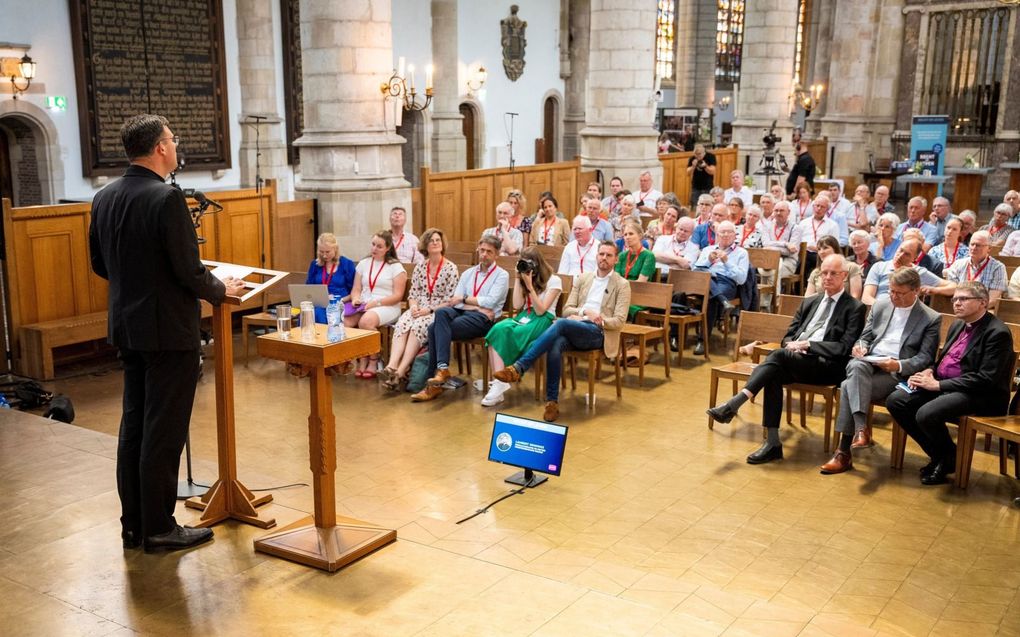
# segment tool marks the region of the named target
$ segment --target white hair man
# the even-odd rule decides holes
[[[700,254],[699,246],[690,238],[696,226],[693,218],[683,217],[676,222],[674,233],[661,235],[657,238],[653,247],[653,253],[656,258],[656,263],[662,274],[662,280],[665,280],[669,273],[670,269],[690,269]]]
[[[750,188],[744,187],[744,173],[740,170],[733,170],[730,175],[731,187],[725,190],[723,197],[724,203],[728,203],[735,197],[740,198],[743,202],[744,208],[748,208],[753,202],[753,194]]]
[[[953,265],[945,270],[944,277],[957,284],[967,281],[980,281],[988,291],[990,305],[994,308],[998,300],[1003,294],[1007,288],[1006,268],[1003,263],[990,256],[991,236],[987,231],[981,230],[973,233],[969,243],[970,253],[967,257],[958,259]]]
[[[523,235],[520,230],[511,226],[511,219],[514,213],[513,205],[504,200],[495,207],[497,222],[496,226],[488,228],[483,231],[482,236],[489,235],[499,238],[501,242],[500,255],[505,256],[518,255],[523,246]]]
[[[558,271],[559,275],[575,276],[596,270],[599,241],[594,238],[590,217],[583,215],[579,215],[573,219],[572,230],[574,239],[565,246],[562,253]]]
[[[915,196],[908,201],[907,208],[907,220],[900,224],[895,233],[895,238],[902,238],[903,231],[908,228],[915,228],[921,231],[925,239],[923,247],[923,251],[927,252],[931,247],[937,243],[936,238],[936,230],[934,226],[925,221],[928,202],[923,197]]]
[[[1011,213],[1009,221],[1010,226],[1016,229],[1020,229],[1020,192],[1013,190],[1008,190],[1003,197],[1003,203],[1009,204],[1011,208]]]
[[[730,310],[729,301],[737,297],[739,288],[747,279],[749,267],[749,256],[746,250],[736,243],[736,228],[731,221],[720,221],[716,226],[716,244],[704,247],[692,269],[711,272],[710,299],[707,318],[710,332],[721,310]],[[703,353],[703,342],[699,341],[694,354]]]
[[[993,245],[1003,245],[1014,228],[1008,224],[1011,218],[1012,210],[1010,204],[1004,202],[997,205],[993,211],[993,217],[991,222],[980,228],[981,231],[988,231]]]
[[[817,264],[817,243],[820,238],[827,235],[839,238],[839,228],[835,221],[829,218],[828,214],[831,203],[827,192],[822,192],[817,195],[812,204],[812,216],[800,221],[793,230],[788,248],[792,254],[799,254],[800,243],[806,243],[807,251],[806,271],[811,272]]]
[[[656,202],[662,197],[662,193],[654,188],[651,172],[646,170],[639,174],[639,187],[635,197],[637,208],[640,212],[649,215],[654,215],[656,212]]]

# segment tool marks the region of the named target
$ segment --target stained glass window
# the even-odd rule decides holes
[[[656,39],[656,76],[670,81],[674,75],[675,15],[675,0],[658,0]]]
[[[716,82],[735,84],[739,83],[743,40],[745,0],[718,0],[717,21],[716,56]]]
[[[795,45],[794,76],[800,84],[806,84],[808,74],[805,67],[807,59],[807,43],[810,14],[810,0],[798,0],[797,21],[797,25]]]

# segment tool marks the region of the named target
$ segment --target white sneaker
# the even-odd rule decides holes
[[[503,402],[504,398],[503,394],[512,386],[510,384],[495,379],[491,382],[489,391],[481,401],[481,405],[487,407],[494,406]]]

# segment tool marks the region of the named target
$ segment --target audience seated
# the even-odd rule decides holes
[[[715,203],[711,195],[707,194],[703,194],[698,199],[696,203],[695,216],[695,224],[698,225],[705,223],[710,219],[712,210]]]
[[[507,201],[513,207],[514,213],[511,219],[511,226],[520,231],[522,235],[522,246],[530,245],[530,237],[532,225],[532,221],[526,211],[526,199],[521,191],[514,189],[507,194]]]
[[[400,308],[407,282],[407,273],[397,256],[392,234],[389,230],[382,230],[372,237],[370,255],[358,263],[349,303],[345,304],[344,325],[373,331],[382,325],[390,325],[400,317]],[[378,355],[358,358],[355,376],[366,379],[376,378]]]
[[[922,251],[926,251],[930,249],[932,245],[938,243],[936,234],[936,230],[934,226],[928,223],[925,219],[927,215],[927,200],[922,197],[916,196],[910,198],[907,204],[907,219],[899,225],[896,231],[896,237],[902,240],[904,231],[908,228],[915,228],[921,231],[924,236]]]
[[[901,239],[897,234],[897,229],[900,223],[899,217],[892,213],[884,213],[878,219],[875,237],[871,244],[871,252],[881,261],[887,261],[892,259],[900,245]]]
[[[617,215],[611,214],[609,219],[614,231],[614,239],[618,239],[622,237],[623,227],[627,221],[635,221],[641,224],[641,219],[640,212],[637,210],[635,196],[627,191],[621,191],[627,194],[623,194],[620,199],[620,206]]]
[[[762,219],[762,210],[760,206],[756,204],[752,204],[747,210],[745,214],[745,223],[736,228],[738,239],[738,244],[745,249],[750,248],[760,248],[764,247],[765,236],[768,230],[765,223]]]
[[[1020,229],[1020,193],[1015,190],[1009,190],[1004,195],[1003,202],[1009,204],[1011,209],[1009,224],[1013,229]]]
[[[988,291],[989,300],[993,307],[1006,290],[1007,284],[1005,266],[999,261],[990,256],[990,236],[988,232],[982,230],[974,233],[970,241],[970,254],[966,257],[960,258],[951,267],[946,268],[944,276],[947,280],[959,284],[965,281],[980,281]]]
[[[724,204],[714,204],[710,210],[710,220],[697,225],[691,239],[702,249],[716,243],[716,228],[719,223],[728,219],[728,207]]]
[[[879,185],[875,190],[873,204],[876,210],[877,215],[879,218],[882,214],[891,213],[895,214],[895,207],[889,202],[890,194],[889,188],[884,185]]]
[[[424,258],[418,250],[419,240],[414,234],[404,229],[406,224],[407,216],[405,208],[399,206],[392,208],[389,216],[390,226],[390,233],[392,237],[397,258],[402,263],[420,263]]]
[[[969,245],[970,237],[977,228],[977,218],[976,213],[970,210],[965,210],[958,214],[964,226],[961,229],[960,241],[965,245]]]
[[[763,247],[778,250],[782,255],[780,270],[780,279],[785,279],[794,275],[797,271],[799,255],[799,246],[792,243],[792,234],[795,224],[789,220],[790,210],[790,203],[783,198],[776,202],[773,215],[764,238]]]
[[[707,320],[709,332],[708,337],[718,318],[732,308],[729,302],[737,297],[739,288],[747,279],[749,272],[749,257],[746,250],[737,245],[735,228],[730,221],[721,221],[717,227],[717,244],[703,248],[692,269],[711,272],[710,297]],[[694,351],[699,355],[703,353],[704,342],[699,338]]]
[[[766,225],[770,223],[772,218],[776,201],[772,194],[768,193],[763,193],[759,198],[758,205],[761,211],[761,221]]]
[[[543,417],[546,421],[554,421],[559,417],[558,400],[563,352],[569,350],[603,350],[607,357],[614,359],[619,353],[619,332],[625,321],[630,303],[630,288],[628,282],[613,270],[617,260],[617,248],[612,242],[604,242],[599,246],[597,271],[586,273],[577,277],[560,318],[536,340],[517,361],[495,374],[497,380],[508,383],[518,382],[522,374],[532,367],[539,357],[546,353],[546,404]]]
[[[835,181],[828,185],[828,190],[830,206],[827,216],[834,221],[839,229],[838,241],[841,246],[846,246],[848,242],[849,231],[848,220],[848,216],[852,214],[853,204],[843,196],[841,182]]]
[[[804,219],[797,224],[792,232],[790,248],[791,252],[795,250],[799,251],[802,242],[807,244],[806,259],[807,259],[806,268],[808,272],[817,265],[817,241],[824,236],[832,236],[838,239],[839,227],[835,222],[827,217],[830,204],[827,192],[821,192],[815,199],[810,208],[812,216]]]
[[[885,402],[889,412],[906,434],[915,440],[931,460],[921,471],[921,483],[925,485],[943,484],[955,470],[956,445],[952,441],[946,423],[966,415],[1000,416],[1005,414],[1008,406],[1014,357],[1015,357],[1010,329],[988,311],[989,299],[988,290],[979,281],[965,281],[958,286],[953,296],[953,311],[957,319],[950,328],[941,352],[933,366],[912,374],[906,381],[911,391],[896,388]]]
[[[331,233],[322,233],[317,240],[317,256],[310,264],[305,283],[310,284],[327,284],[329,296],[344,299],[349,296],[354,283],[355,273],[355,264],[349,259],[340,255],[339,247],[335,235]],[[316,323],[326,323],[325,308],[315,308]]]
[[[511,256],[520,253],[523,246],[523,236],[520,231],[512,226],[511,219],[513,215],[513,207],[507,202],[502,202],[496,206],[497,225],[486,229],[482,232],[482,236],[489,235],[499,238],[501,242],[500,256]]]
[[[854,298],[860,300],[863,290],[863,282],[861,268],[853,261],[847,260],[847,275],[845,283],[845,291]],[[819,239],[818,246],[818,257],[820,264],[828,256],[834,254],[840,254],[840,247],[835,237],[826,236]],[[805,296],[811,296],[821,292],[821,268],[815,268],[808,276]]]
[[[663,234],[669,235],[675,232],[675,221],[681,217],[689,216],[689,209],[681,206],[676,196],[672,193],[666,193],[657,201],[656,208],[656,212],[657,218],[653,219],[646,225],[644,236],[650,244],[654,244],[655,240]],[[669,223],[665,228],[667,212],[671,209],[673,210],[672,218]]]
[[[787,197],[783,185],[777,182],[770,187],[769,192],[776,203],[780,201],[787,200]]]
[[[872,226],[878,221],[878,213],[876,207],[870,200],[870,191],[867,184],[859,184],[855,190],[854,198],[847,214],[847,226],[850,233],[856,230],[861,230],[866,233],[870,233]]]
[[[599,243],[593,238],[591,220],[586,216],[578,215],[573,221],[572,231],[574,239],[568,243],[562,252],[558,270],[558,274],[572,276],[594,271],[597,266],[597,251]]]
[[[979,230],[987,231],[990,236],[992,245],[1003,245],[1014,229],[1009,223],[1012,213],[1012,209],[1009,203],[1001,203],[994,208],[992,222],[983,226]]]
[[[813,217],[813,206],[811,197],[812,191],[811,187],[807,182],[803,182],[796,185],[794,189],[794,196],[790,203],[790,220],[795,226],[803,220]]]
[[[721,204],[725,204],[724,197],[725,191],[721,187],[715,186],[709,192],[713,199],[713,205]]]
[[[478,264],[462,273],[453,297],[435,311],[435,317],[428,329],[428,372],[430,377],[425,388],[412,396],[412,402],[432,401],[444,392],[444,384],[450,380],[449,364],[452,341],[475,338],[485,336],[502,313],[508,290],[509,274],[495,264],[500,247],[500,239],[487,235],[481,238],[477,246]],[[554,210],[546,208],[546,212],[551,216]]]
[[[653,216],[655,213],[655,206],[658,199],[662,197],[662,193],[654,188],[651,171],[645,170],[639,174],[639,185],[635,197],[635,204],[638,211],[643,216]]]
[[[675,233],[660,236],[656,241],[652,251],[660,271],[660,280],[667,281],[670,269],[681,269],[690,270],[697,259],[700,251],[697,245],[691,238],[695,226],[692,217],[682,217],[675,223]]]
[[[727,202],[728,216],[728,220],[732,222],[735,227],[741,225],[743,221],[745,206],[742,199],[738,197],[733,197]]]
[[[610,189],[609,193],[602,201],[602,208],[607,214],[607,219],[611,220],[614,216],[618,217],[620,213],[620,203],[618,195],[623,189],[623,180],[618,176],[613,176],[610,181]]]
[[[866,307],[845,292],[846,264],[843,255],[835,254],[826,258],[821,267],[823,294],[805,298],[795,315],[780,348],[770,353],[764,362],[756,366],[744,388],[726,402],[708,409],[709,416],[724,424],[736,416],[741,405],[764,389],[763,422],[767,436],[765,442],[746,458],[749,464],[761,464],[784,458],[779,428],[783,406],[783,386],[794,383],[835,384],[842,382],[853,345],[860,335],[864,325]]]
[[[724,191],[723,199],[723,203],[729,204],[735,197],[741,199],[743,208],[749,207],[753,202],[753,195],[751,187],[745,187],[744,180],[745,176],[742,170],[733,170],[730,174],[731,187]]]
[[[951,220],[959,218],[952,213],[950,201],[947,198],[939,196],[934,198],[932,202],[932,212],[929,218],[929,222],[936,230],[935,246],[943,242],[947,223]]]
[[[945,277],[945,269],[953,266],[958,259],[969,256],[969,247],[960,240],[963,222],[959,217],[953,217],[946,223],[943,242],[933,247],[929,254],[932,261],[932,272],[939,276]]]
[[[858,229],[850,232],[849,239],[850,253],[849,260],[860,268],[862,277],[867,278],[872,266],[879,261],[878,257],[871,253],[870,248],[871,237],[865,230]]]
[[[851,352],[852,357],[846,368],[846,379],[842,382],[836,428],[840,435],[837,449],[832,458],[820,468],[822,474],[842,473],[852,468],[852,449],[872,446],[871,428],[866,423],[871,403],[886,399],[895,388],[896,384],[931,365],[939,343],[941,316],[918,299],[921,284],[920,277],[914,269],[904,267],[890,274],[889,294],[876,302],[867,318],[863,332]]]
[[[629,281],[649,281],[655,276],[655,258],[653,253],[642,245],[642,229],[639,223],[632,221],[625,224],[622,239],[625,250],[616,263],[616,271]]]
[[[514,361],[553,324],[557,301],[564,287],[559,276],[553,274],[550,267],[538,249],[530,247],[523,252],[516,272],[511,275],[518,278],[513,288],[512,305],[515,317],[497,322],[489,331],[486,338],[491,366],[494,373],[505,368],[505,360]],[[503,394],[510,388],[510,384],[495,378],[491,384],[488,392],[480,403],[484,406],[493,406],[503,402]]]
[[[558,210],[558,203],[551,194],[541,199],[540,210],[532,225],[531,244],[536,245],[564,246],[569,241],[570,227]]]
[[[939,277],[926,269],[914,264],[921,247],[919,241],[915,239],[908,239],[900,244],[892,260],[879,262],[872,266],[871,270],[865,282],[864,291],[861,299],[864,304],[870,306],[874,304],[877,299],[888,295],[889,275],[896,269],[903,267],[911,267],[917,271],[921,279],[922,293],[927,294],[937,294],[948,296],[952,294],[955,284]]]
[[[924,234],[920,229],[914,228],[906,228],[901,235],[901,241],[912,239],[917,241],[919,245],[926,246]],[[922,250],[915,259],[914,264],[932,272],[934,265],[932,259],[926,251],[922,247]]]
[[[590,220],[592,227],[592,234],[598,241],[613,240],[614,236],[614,231],[610,222],[600,217],[601,209],[601,200],[586,193],[582,198],[582,207],[577,216],[585,216]]]
[[[388,364],[380,373],[384,386],[391,390],[397,390],[405,383],[414,360],[428,339],[428,330],[434,318],[435,311],[444,305],[454,294],[458,280],[458,266],[444,258],[447,245],[443,231],[430,227],[422,235],[419,249],[425,257],[424,261],[416,265],[412,273],[408,298],[408,308],[400,317],[393,330]]]

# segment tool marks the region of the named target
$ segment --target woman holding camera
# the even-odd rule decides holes
[[[523,252],[517,264],[517,281],[513,288],[512,304],[516,314],[514,318],[498,322],[491,328],[486,337],[493,374],[505,368],[505,361],[515,361],[554,322],[556,303],[562,291],[562,280],[556,276],[537,248],[528,246]],[[503,395],[511,385],[493,378],[489,391],[480,403],[484,406],[493,406],[503,402]]]

